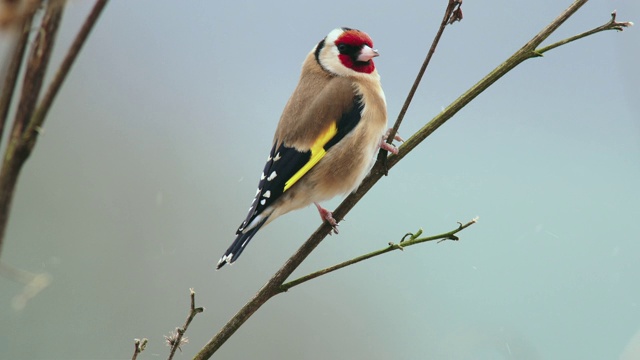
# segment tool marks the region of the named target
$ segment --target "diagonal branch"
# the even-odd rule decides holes
[[[42,86],[51,55],[54,47],[58,29],[62,19],[63,7],[55,2],[49,2],[46,9],[41,25],[33,45],[26,65],[26,71],[23,83],[22,91],[20,100],[15,118],[11,137],[17,141],[22,134],[32,115],[36,105]],[[13,148],[10,143],[9,149]]]
[[[18,77],[26,49],[32,22],[33,14],[25,18],[20,30],[20,34],[15,41],[15,46],[13,50],[12,55],[7,68],[3,70],[6,74],[2,89],[2,93],[0,95],[0,140],[4,132],[5,124],[9,114],[9,111]]]
[[[29,122],[28,126],[24,135],[24,139],[29,149],[33,149],[39,130],[42,126],[46,116],[63,82],[66,78],[81,49],[103,10],[107,4],[108,0],[98,0],[83,24],[56,73],[43,98]]]
[[[434,53],[446,26],[462,19],[462,15],[461,8],[462,0],[449,0],[449,3],[447,7],[438,31],[427,54],[425,59],[412,86],[393,126],[389,133],[387,135],[387,143],[391,144],[400,126],[409,107],[426,70]],[[387,152],[380,151],[379,158],[385,155]]]
[[[33,150],[40,130],[49,109],[72,65],[108,0],[98,0],[76,37],[47,90],[39,106],[36,107],[50,58],[53,49],[58,28],[60,24],[65,3],[61,1],[49,1],[38,32],[27,61],[21,96],[13,125],[12,133],[9,138],[0,172],[0,254],[9,215],[11,203],[19,175],[23,165]],[[10,88],[6,84],[10,83],[8,78],[0,98],[0,105],[4,106],[5,96],[7,97],[6,112],[10,104],[10,95],[3,94]],[[19,62],[14,71],[7,73],[7,77],[17,76],[19,72]],[[0,107],[0,111],[5,111],[4,107]],[[17,53],[14,58],[18,57]]]
[[[21,96],[16,113],[11,134],[8,140],[0,173],[0,252],[1,250],[13,196],[18,177],[23,164],[29,156],[29,152],[21,140],[25,127],[32,115],[41,89],[46,70],[53,48],[57,32],[62,16],[63,6],[54,2],[49,2],[46,9],[37,35],[27,60]]]

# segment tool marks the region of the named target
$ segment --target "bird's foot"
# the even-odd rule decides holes
[[[383,136],[379,146],[382,149],[390,152],[397,155],[398,153],[398,149],[393,145],[386,142],[392,129],[393,128],[389,128],[385,134]],[[394,140],[402,142],[404,142],[404,140],[400,135],[396,133],[394,136]]]
[[[333,233],[338,234],[338,225],[337,221],[333,218],[333,216],[332,212],[326,209],[321,206],[316,202],[314,202],[314,203],[317,208],[319,213],[322,220],[327,222],[332,227]]]
[[[392,153],[395,155],[399,154],[398,153],[398,149],[394,145],[386,143],[385,139],[382,139],[380,142],[379,147],[382,149]]]
[[[394,140],[402,142],[406,141],[397,133],[394,136]],[[389,128],[383,137],[384,140],[387,140],[392,130],[392,128]]]

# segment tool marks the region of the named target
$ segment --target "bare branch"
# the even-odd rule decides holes
[[[136,360],[139,353],[140,353],[145,350],[146,346],[148,342],[148,339],[144,338],[142,340],[138,339],[134,339],[134,353],[132,357],[132,360]]]
[[[52,103],[80,50],[108,0],[98,0],[76,37],[39,106],[36,107],[51,53],[54,46],[57,32],[62,16],[64,1],[53,0],[48,2],[39,31],[31,50],[22,87],[22,93],[14,121],[11,135],[5,151],[4,161],[0,173],[0,254],[10,210],[10,206],[15,187],[21,168],[33,149],[47,113]],[[6,95],[7,109],[10,104],[10,95]],[[0,100],[0,105],[4,104],[5,98],[4,92]],[[15,70],[16,77],[20,67]],[[0,106],[0,112],[5,110]],[[5,89],[9,88],[6,84]]]
[[[17,141],[21,136],[34,111],[42,86],[52,51],[54,47],[58,29],[62,19],[63,7],[51,1],[47,6],[40,28],[30,52],[23,84],[21,96],[14,122],[14,125],[11,137]],[[12,149],[11,143],[9,149]]]
[[[633,22],[617,22],[616,20],[617,12],[614,10],[611,14],[611,19],[606,23],[600,26],[590,30],[582,33],[562,40],[552,44],[544,47],[537,50],[536,51],[540,56],[546,52],[553,49],[558,47],[569,43],[582,38],[592,35],[599,32],[611,30],[623,31],[626,28],[633,26]]]
[[[0,174],[0,253],[4,237],[15,187],[22,166],[28,157],[29,152],[22,140],[24,129],[32,115],[39,95],[46,70],[55,41],[57,32],[62,16],[63,7],[55,2],[49,2],[27,61],[21,96],[15,117],[12,131],[7,144]]]
[[[182,328],[177,328],[167,336],[165,338],[167,345],[171,347],[170,353],[168,359],[171,360],[175,354],[176,350],[180,349],[181,351],[181,346],[188,343],[188,339],[184,335],[188,328],[190,324],[196,315],[204,311],[203,307],[195,308],[195,292],[192,287],[190,290],[190,311],[186,321]]]
[[[29,149],[33,149],[36,139],[43,124],[46,116],[58,92],[70,69],[77,57],[81,49],[103,10],[107,4],[108,0],[98,0],[91,11],[75,38],[65,57],[56,73],[43,98],[33,116],[30,120],[26,131],[24,135],[24,140]]]
[[[462,0],[449,0],[449,2],[439,28],[423,63],[404,103],[393,126],[387,135],[387,143],[391,144],[403,120],[405,115],[426,70],[434,53],[442,35],[447,25],[462,20],[462,12],[461,8]],[[382,150],[379,155],[379,159],[387,155]]]

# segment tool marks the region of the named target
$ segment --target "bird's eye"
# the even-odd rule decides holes
[[[344,44],[338,44],[337,47],[340,53],[343,53],[347,51],[348,50],[348,46]]]

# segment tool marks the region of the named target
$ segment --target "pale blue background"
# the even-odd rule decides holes
[[[116,1],[109,4],[55,103],[35,152],[22,173],[1,260],[26,271],[50,273],[53,283],[18,312],[11,307],[11,299],[22,291],[23,285],[0,277],[0,359],[130,359],[135,337],[148,337],[151,343],[141,359],[167,358],[163,336],[184,322],[190,286],[197,290],[197,303],[207,309],[194,320],[180,358],[190,358],[268,278],[320,223],[314,207],[287,215],[262,230],[235,266],[214,273],[214,265],[227,247],[252,198],[281,111],[298,80],[300,64],[309,50],[333,28],[347,25],[369,32],[381,54],[376,60],[388,101],[390,118],[395,119],[436,30],[446,1],[327,1],[308,3],[297,1]],[[394,168],[347,217],[339,235],[328,238],[303,265],[298,275],[374,250],[422,226],[427,234],[440,233],[480,215],[480,222],[460,234],[462,241],[426,244],[362,263],[299,287],[270,301],[219,350],[220,359],[640,359],[640,232],[638,203],[640,199],[640,28],[619,32],[602,33],[526,62],[490,88]],[[557,16],[571,1],[493,1],[465,1],[464,21],[448,28],[400,132],[410,135]],[[604,23],[617,7],[620,20],[640,20],[640,6],[636,0],[591,1],[552,36],[552,42]],[[54,64],[59,60],[92,3],[76,0],[68,3]]]

